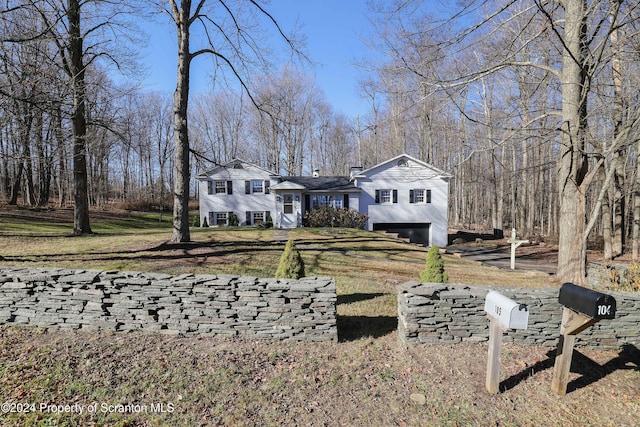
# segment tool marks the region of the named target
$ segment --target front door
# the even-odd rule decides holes
[[[297,214],[296,203],[295,199],[294,194],[290,193],[284,193],[282,198],[283,204],[282,208],[281,227],[284,228],[293,228],[297,227]]]

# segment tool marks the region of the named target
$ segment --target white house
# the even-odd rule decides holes
[[[271,220],[276,228],[293,228],[301,226],[304,213],[322,206],[353,209],[368,215],[368,230],[387,230],[409,237],[413,241],[430,245],[447,246],[448,194],[450,175],[404,153],[368,169],[352,168],[351,176],[321,176],[315,172],[313,176],[283,176],[255,165],[237,159],[196,176],[199,183],[200,205],[200,223],[204,225],[205,217],[209,226],[228,225],[235,216],[239,225],[256,225]]]

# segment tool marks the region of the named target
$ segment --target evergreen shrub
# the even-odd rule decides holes
[[[238,217],[235,213],[231,212],[228,217],[228,222],[229,226],[235,227],[239,226],[239,221]]]
[[[297,248],[293,239],[289,239],[286,244],[283,254],[281,255],[280,262],[275,275],[275,278],[280,279],[284,278],[299,279],[305,276],[305,268],[303,260]]]
[[[427,254],[426,259],[426,264],[424,270],[421,271],[420,276],[421,282],[426,283],[430,282],[437,283],[448,283],[448,274],[445,272],[444,265],[440,252],[439,247],[435,245],[432,245]]]

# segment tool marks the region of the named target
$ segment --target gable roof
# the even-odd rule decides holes
[[[274,176],[280,176],[274,172],[261,167],[253,163],[250,163],[240,159],[235,158],[230,161],[224,164],[219,165],[213,168],[199,174],[195,176],[195,179],[206,179],[208,175],[212,175],[224,169],[239,169],[250,168],[257,169],[269,175]]]
[[[320,176],[316,177],[308,176],[287,176],[282,178],[284,182],[278,185],[279,186],[287,182],[293,183],[302,186],[306,191],[313,192],[357,192],[362,191],[354,185],[347,176]],[[277,189],[277,186],[271,187]]]
[[[423,167],[432,171],[435,177],[446,178],[452,178],[452,175],[441,170],[425,162],[415,158],[405,153],[387,160],[355,174],[354,178],[365,177],[373,172],[377,169],[383,168],[391,164],[398,164],[399,161],[403,160],[407,160],[415,163]]]

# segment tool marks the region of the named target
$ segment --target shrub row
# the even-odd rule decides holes
[[[361,229],[365,229],[369,217],[365,214],[360,214],[358,211],[345,208],[321,207],[315,209],[311,212],[307,212],[303,220],[303,225],[307,227],[337,227]]]

